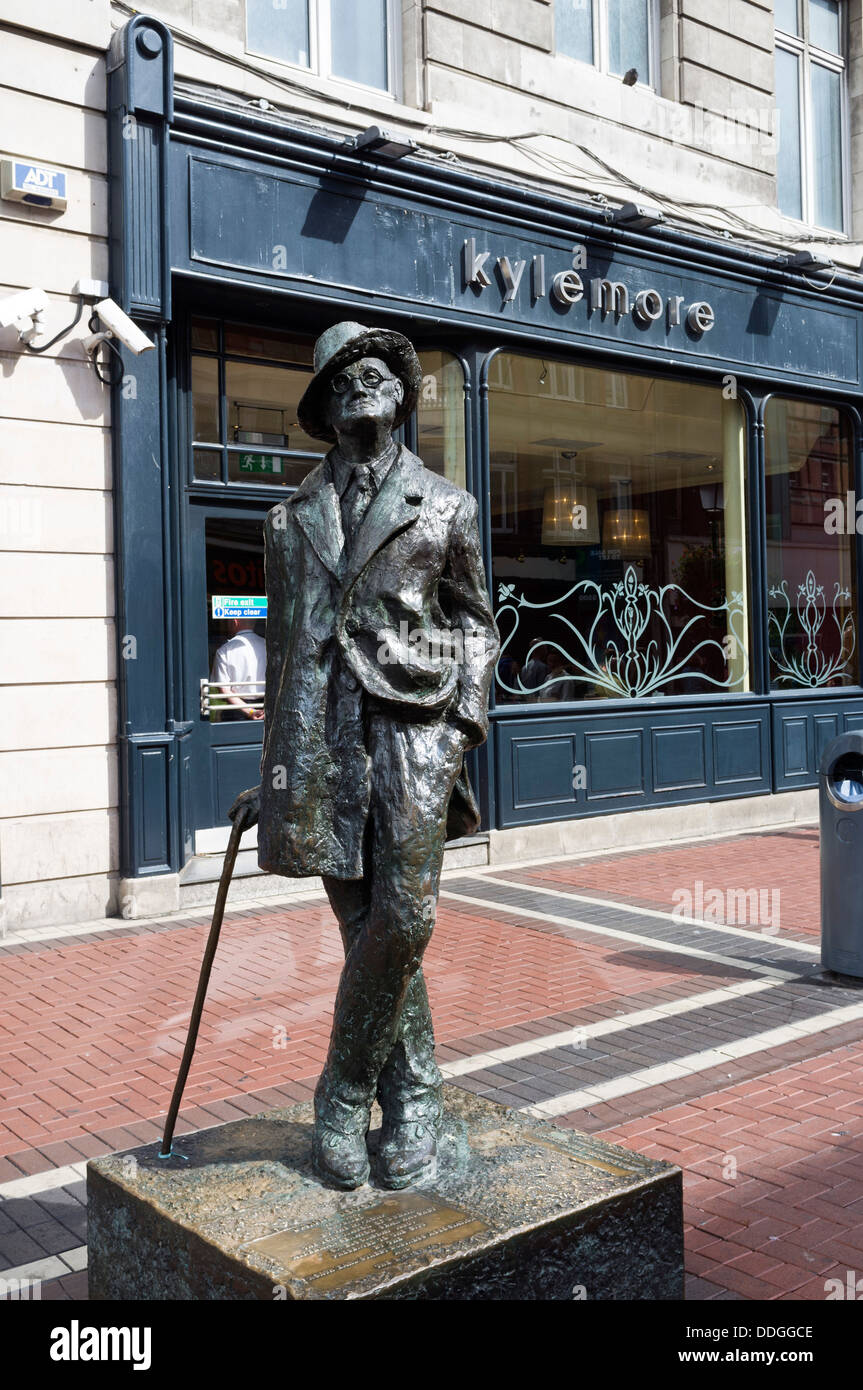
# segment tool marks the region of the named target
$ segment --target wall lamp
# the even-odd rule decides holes
[[[613,212],[612,219],[613,224],[635,230],[644,230],[664,222],[664,215],[660,209],[652,205],[632,202],[627,202]]]
[[[801,250],[795,253],[778,258],[778,263],[788,269],[797,270],[813,273],[826,273],[835,272],[836,267],[833,261],[826,255],[808,250]]]
[[[369,155],[394,160],[400,159],[417,149],[415,142],[376,126],[371,126],[350,141],[351,151],[361,155]]]

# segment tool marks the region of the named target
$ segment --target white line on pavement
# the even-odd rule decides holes
[[[534,1117],[547,1118],[558,1116],[660,1084],[670,1079],[688,1077],[738,1058],[755,1054],[786,1043],[833,1029],[845,1023],[863,1019],[863,1005],[857,1004],[827,1012],[796,1023],[778,1027],[732,1042],[651,1067],[555,1097],[541,1103],[518,1107]]]
[[[497,912],[565,926],[586,933],[634,943],[641,947],[648,947],[660,952],[688,956],[766,977],[787,980],[799,977],[800,968],[794,967],[782,968],[707,951],[685,944],[677,943],[567,917],[519,907],[507,903],[454,892],[447,888],[442,888],[439,896],[479,908],[491,909]]]
[[[27,944],[43,942],[60,942],[78,937],[121,931],[127,931],[131,928],[153,925],[158,919],[100,919],[100,920],[62,926],[51,926],[17,929],[0,938],[0,950]],[[187,916],[197,915],[197,909],[190,909]]]
[[[60,1254],[29,1262],[16,1267],[0,1271],[0,1290],[5,1282],[15,1280],[40,1281],[45,1282],[87,1268],[87,1245],[73,1248]]]
[[[793,947],[794,949],[820,956],[821,948],[819,944],[788,938],[781,939],[781,932],[752,931],[745,928],[712,921],[708,919],[677,915],[663,910],[646,908],[615,899],[600,898],[563,890],[531,884],[524,884],[486,872],[482,874],[483,880],[489,880],[509,887],[597,906],[609,908],[633,915],[650,917],[742,938],[763,942],[768,941]]]
[[[0,1185],[0,1200],[7,1200],[32,1196],[60,1187],[70,1185],[86,1177],[86,1160],[78,1163],[63,1166],[32,1175],[10,1180]]]
[[[486,868],[479,866],[470,872],[493,873],[511,869],[520,871],[573,860],[577,863],[604,858],[622,858],[648,854],[655,850],[672,851],[695,845],[699,846],[731,839],[740,839],[770,836],[791,831],[818,830],[817,814],[810,819],[793,819],[766,824],[727,828],[679,838],[663,838],[628,844],[608,844],[600,848],[573,853],[573,849],[560,845],[555,852],[532,856],[495,860]],[[453,869],[454,874],[465,870]],[[686,810],[686,806],[675,809]]]
[[[746,981],[727,987],[705,992],[585,1025],[534,1038],[442,1064],[441,1071],[445,1077],[450,1078],[472,1073],[489,1067],[535,1055],[557,1048],[584,1046],[587,1039],[605,1036],[653,1022],[691,1012],[775,988],[782,982],[777,980]]]

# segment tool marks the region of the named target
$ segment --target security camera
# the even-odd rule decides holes
[[[14,327],[18,330],[19,340],[29,343],[39,330],[39,317],[49,305],[46,293],[37,287],[7,297],[0,302],[0,324],[3,328]]]
[[[86,352],[93,353],[105,339],[117,338],[132,352],[137,355],[154,348],[155,345],[121,308],[110,298],[105,298],[94,304],[90,324],[93,329],[96,317],[104,326],[103,332],[93,332],[82,340]]]

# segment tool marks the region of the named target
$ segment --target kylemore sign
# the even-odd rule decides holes
[[[608,346],[634,356],[660,351],[666,363],[702,360],[723,371],[744,374],[752,368],[795,379],[803,377],[859,385],[863,355],[863,315],[839,296],[702,266],[693,250],[682,256],[659,235],[654,249],[628,246],[624,239],[574,238],[558,229],[518,224],[516,207],[511,222],[413,201],[407,194],[378,193],[358,181],[273,168],[226,154],[193,152],[172,141],[169,157],[178,163],[174,188],[188,188],[189,207],[179,195],[172,199],[172,258],[176,268],[224,274],[256,284],[292,285],[292,292],[310,296],[333,318],[399,309],[415,317],[425,312],[435,323],[454,322],[531,339]],[[264,471],[252,455],[253,472]]]
[[[590,276],[586,248],[582,243],[573,246],[571,266],[555,270],[544,253],[531,256],[529,272],[527,258],[512,260],[506,254],[493,258],[492,250],[478,249],[476,236],[464,240],[462,256],[462,273],[464,288],[472,286],[481,292],[492,287],[496,276],[504,304],[514,301],[521,290],[534,303],[548,296],[564,309],[585,301],[591,313],[599,312],[603,318],[612,314],[616,319],[630,315],[643,327],[664,319],[669,330],[685,325],[692,334],[701,335],[711,331],[716,321],[714,310],[707,300],[697,300],[687,304],[685,294],[663,295],[658,288],[646,287],[632,293],[625,281],[599,276]]]

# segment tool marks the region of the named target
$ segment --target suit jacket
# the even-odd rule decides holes
[[[467,748],[483,743],[487,733],[487,701],[500,644],[485,585],[474,498],[426,467],[402,445],[346,550],[330,454],[311,472],[290,499],[274,508],[266,518],[267,662],[258,844],[261,869],[293,877],[326,874],[346,879],[363,877],[362,847],[370,794],[370,766],[363,739],[363,692],[398,719],[448,718],[464,730]],[[449,835],[475,829],[475,803],[463,777],[457,795],[466,817],[449,816]]]

